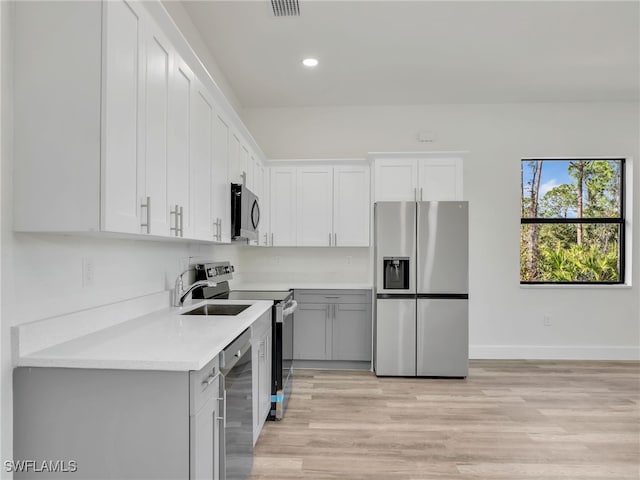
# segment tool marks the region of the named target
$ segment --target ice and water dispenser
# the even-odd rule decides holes
[[[389,290],[393,289],[398,290],[409,290],[409,257],[383,257],[384,281],[383,279],[384,285],[383,286],[385,290]]]

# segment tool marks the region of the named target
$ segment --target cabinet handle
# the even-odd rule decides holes
[[[272,232],[271,237],[271,246],[274,246],[274,235]]]
[[[337,296],[326,296],[323,298],[330,299],[337,299],[341,297]]]
[[[141,223],[141,227],[146,227],[146,233],[149,234],[150,232],[150,196],[146,196],[146,203],[141,203],[141,208],[145,208],[146,210],[146,223]]]
[[[180,206],[179,211],[179,215],[180,219],[179,224],[179,231],[180,237],[183,237],[183,208],[184,207]]]
[[[264,245],[267,246],[268,246],[268,235],[266,232],[264,235]]]
[[[420,187],[420,201],[423,201],[423,187]]]
[[[170,210],[170,217],[172,214],[174,221],[174,226],[170,227],[170,231],[174,232],[175,236],[179,236],[180,231],[179,226],[179,206],[176,204],[174,207],[174,209]]]
[[[221,374],[219,371],[218,373],[214,374],[212,374],[203,381],[202,380],[201,384],[203,387],[207,387],[213,383]]]
[[[335,247],[339,246],[337,244],[337,233],[334,233],[334,245]]]
[[[333,246],[331,244],[331,238],[332,236],[330,232],[329,235],[329,246]]]
[[[215,240],[220,241],[221,241],[221,220],[220,218],[216,218],[216,220],[213,224],[215,228],[215,232],[213,236]]]
[[[414,201],[417,201],[418,199],[417,192],[417,188],[414,188]]]

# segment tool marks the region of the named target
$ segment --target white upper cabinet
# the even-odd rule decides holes
[[[276,167],[270,167],[271,184],[270,189],[270,210],[271,246],[296,246],[297,242],[296,236],[297,232],[296,225],[297,214],[296,207],[296,188],[297,182],[296,178],[297,174],[295,167]]]
[[[371,205],[370,200],[370,166],[362,162],[350,164],[333,165],[296,162],[290,166],[271,166],[270,203],[270,229],[273,236],[273,242],[269,242],[269,236],[260,244],[278,246],[311,246],[338,247],[369,246]],[[287,214],[282,214],[282,209],[287,209]]]
[[[229,175],[231,183],[242,183],[242,172],[240,164],[240,157],[241,141],[236,133],[230,133],[229,154]]]
[[[420,160],[419,165],[420,190],[418,198],[420,201],[437,200],[443,201],[450,200],[463,200],[462,181],[462,158],[445,158],[432,158]]]
[[[270,220],[271,206],[270,189],[271,181],[269,167],[261,165],[263,183],[262,194],[260,198],[261,219],[260,220],[260,231],[259,246],[270,246],[272,237],[271,234],[271,218]]]
[[[240,176],[245,180],[239,183],[243,183],[250,189],[248,181],[251,176],[248,170],[254,166],[249,162],[249,153],[247,147],[241,143],[239,151],[239,162]]]
[[[103,3],[105,31],[103,49],[103,85],[102,110],[104,135],[101,168],[102,218],[101,227],[105,231],[131,233],[150,233],[152,225],[147,225],[148,210],[146,206],[144,179],[145,169],[143,144],[139,144],[138,138],[144,135],[144,84],[139,80],[145,78],[145,27],[141,17],[143,13],[137,4],[123,1]]]
[[[194,74],[182,59],[176,55],[174,63],[174,74],[170,85],[169,106],[168,179],[168,189],[167,193],[170,212],[170,235],[181,237],[190,237],[191,233],[190,219],[191,215],[189,192],[190,188],[191,136],[191,109],[193,97]]]
[[[400,201],[463,200],[463,183],[462,156],[458,154],[440,153],[426,153],[410,158],[400,155],[396,158],[389,158],[390,154],[384,158],[374,159],[375,191],[375,201]]]
[[[331,246],[333,242],[332,213],[333,204],[332,187],[332,166],[302,166],[297,168],[297,246]]]
[[[229,172],[229,125],[226,119],[219,114],[217,114],[214,121],[214,141],[212,193],[213,202],[214,234],[214,239],[218,242],[230,243],[231,239],[230,236],[231,232],[230,219],[230,197],[231,193],[230,189]]]
[[[369,166],[355,166],[333,166],[333,229],[334,235],[333,246],[369,246],[370,230],[370,171]]]
[[[143,78],[144,105],[142,110],[144,114],[144,134],[139,137],[144,140],[140,145],[143,150],[144,163],[140,177],[144,180],[142,204],[147,204],[143,213],[147,217],[144,222],[149,222],[149,233],[165,236],[169,235],[169,212],[167,172],[168,166],[169,106],[169,94],[173,65],[173,56],[172,47],[152,21],[146,23],[144,30]]]
[[[416,190],[418,186],[418,164],[416,160],[412,159],[406,159],[390,160],[384,159],[375,161],[375,201],[416,201]]]
[[[212,101],[200,81],[196,81],[196,88],[194,94],[192,121],[192,145],[190,191],[191,195],[191,212],[192,238],[203,240],[215,240],[214,218],[212,214],[212,207],[213,203],[211,186],[212,180],[213,152],[213,129],[215,117]]]
[[[166,13],[154,3],[116,0],[99,2],[16,2],[13,12],[15,29],[14,96],[15,167],[14,180],[15,231],[105,232],[226,242],[230,241],[230,181],[240,181],[240,171],[255,170],[250,178],[260,191],[263,187],[261,160],[252,139]],[[249,165],[250,151],[254,163]]]

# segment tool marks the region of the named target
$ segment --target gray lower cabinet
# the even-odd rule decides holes
[[[371,362],[372,321],[371,308],[371,292],[367,290],[295,290],[294,295],[299,307],[294,314],[294,360],[327,360]]]
[[[294,314],[294,337],[293,341],[294,359],[309,360],[326,360],[331,359],[331,341],[330,330],[332,325],[329,315],[329,310],[330,306],[325,304],[305,304],[299,303],[297,309]]]
[[[333,309],[332,348],[332,359],[337,360],[360,361],[371,361],[371,332],[372,324],[370,304],[334,304]]]
[[[19,367],[14,370],[14,460],[32,460],[37,468],[27,468],[13,474],[16,479],[78,478],[89,479],[220,479],[223,466],[223,396],[216,358],[200,371],[186,372],[29,367]]]

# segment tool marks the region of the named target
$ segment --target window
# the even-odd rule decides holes
[[[520,284],[619,284],[624,282],[624,166],[624,159],[522,159],[521,164],[521,228],[520,251]]]

